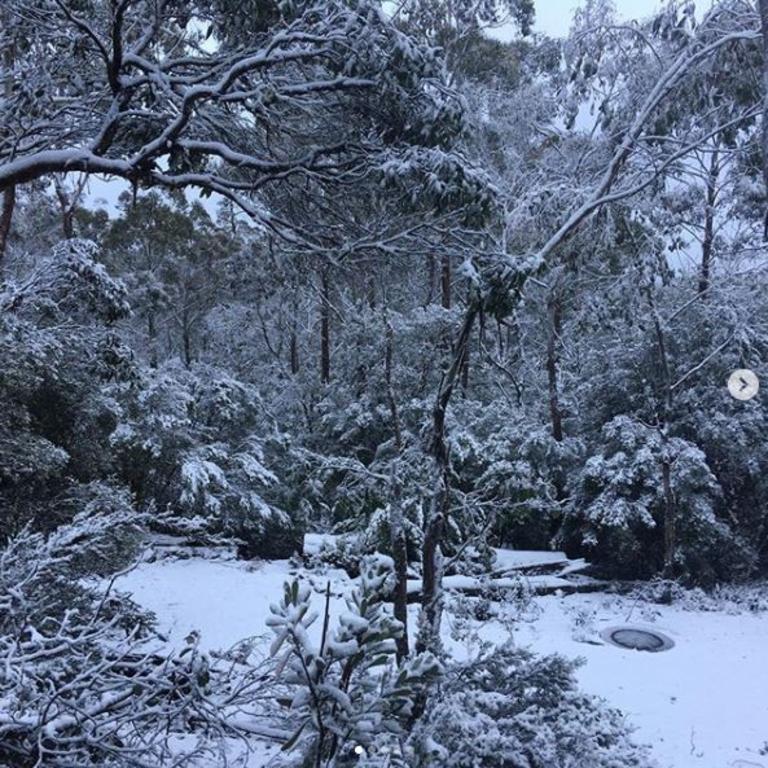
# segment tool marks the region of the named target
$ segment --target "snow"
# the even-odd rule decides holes
[[[608,644],[596,645],[572,640],[568,609],[595,610],[595,629],[626,623],[631,602],[598,594],[576,595],[560,598],[553,596],[536,598],[543,613],[537,622],[520,628],[516,640],[540,652],[583,657],[586,662],[578,674],[583,689],[601,695],[624,712],[637,729],[640,740],[652,744],[661,768],[768,768],[768,755],[759,754],[768,741],[768,664],[766,660],[766,638],[768,634],[768,616],[751,614],[732,615],[716,612],[688,612],[672,606],[653,606],[654,616],[645,624],[648,629],[659,630],[676,642],[672,650],[656,653],[623,650]]]
[[[310,533],[306,533],[304,539],[304,553],[307,555],[316,555],[324,549],[334,547],[340,537],[332,534]]]
[[[458,574],[444,577],[443,582],[444,588],[448,590],[478,591],[484,588],[511,589],[518,587],[524,583],[534,591],[538,591],[562,589],[567,589],[573,586],[573,582],[555,576],[543,575],[522,576],[523,581],[513,578],[496,578],[483,580],[473,577]],[[407,590],[409,594],[417,594],[421,592],[422,584],[421,580],[415,579],[409,579],[407,583]]]
[[[205,559],[191,558],[183,560],[168,559],[142,565],[127,574],[115,583],[118,589],[131,593],[138,603],[154,612],[158,616],[160,629],[168,638],[169,644],[179,645],[192,630],[202,631],[201,645],[205,650],[228,649],[242,639],[254,637],[263,638],[266,644],[272,638],[265,621],[270,615],[269,604],[277,603],[283,593],[283,582],[292,579],[288,561],[263,562],[254,567],[240,561],[210,561]],[[330,570],[324,577],[314,577],[308,581],[317,594],[313,605],[316,610],[321,610],[327,580],[331,581],[332,594],[341,596],[340,581],[348,587],[349,580],[343,572]],[[344,609],[343,601],[336,599],[332,603],[334,617]]]
[[[494,571],[501,571],[514,570],[542,566],[549,566],[555,564],[566,564],[570,562],[567,556],[562,552],[552,551],[554,552],[501,549],[495,549],[496,559],[494,563]]]
[[[768,664],[766,660],[767,614],[687,611],[681,606],[650,605],[603,593],[535,597],[540,614],[534,621],[517,623],[515,642],[541,653],[559,653],[571,658],[582,657],[586,662],[577,673],[583,690],[603,697],[622,710],[637,729],[636,739],[651,744],[660,768],[768,768],[768,755],[759,753],[768,740]],[[133,593],[135,599],[158,615],[161,629],[170,635],[169,642],[179,643],[193,628],[202,631],[202,645],[207,648],[227,648],[246,637],[258,636],[269,642],[266,624],[270,604],[278,601],[285,581],[296,573],[287,560],[252,564],[191,558],[183,561],[165,560],[144,564],[118,580],[118,588]],[[660,631],[674,640],[675,648],[655,654],[624,650],[601,641],[600,630],[625,623]],[[313,609],[322,612],[326,584],[331,581],[331,612],[334,619],[348,612],[342,598],[353,584],[342,571],[331,570],[321,573],[300,571],[303,580],[316,592]],[[480,636],[498,643],[508,638],[508,630],[491,621],[479,626]],[[450,615],[445,622],[445,643],[458,658],[466,655],[467,647],[449,638]],[[410,606],[410,619],[415,622],[418,606]],[[320,633],[320,620],[309,631]]]

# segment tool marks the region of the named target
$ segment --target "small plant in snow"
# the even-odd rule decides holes
[[[296,581],[286,585],[281,603],[271,606],[272,615],[267,622],[275,634],[271,653],[279,656],[278,671],[290,694],[280,700],[293,724],[293,734],[284,746],[284,750],[299,749],[301,766],[342,766],[354,764],[359,759],[354,747],[369,748],[375,742],[378,747],[388,741],[394,750],[413,711],[413,704],[418,690],[439,672],[438,662],[428,654],[411,659],[397,668],[394,662],[397,638],[403,627],[385,609],[384,602],[391,589],[393,563],[389,558],[379,555],[366,558],[361,567],[360,585],[347,600],[348,611],[339,617],[337,630],[329,632],[329,606],[327,600],[318,645],[309,629],[319,617],[310,607],[310,589]]]
[[[596,625],[597,612],[595,607],[588,605],[579,605],[571,607],[566,605],[566,612],[570,614],[571,632],[572,639],[577,642],[584,643],[599,644],[600,642]]]

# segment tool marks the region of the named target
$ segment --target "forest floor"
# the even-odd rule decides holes
[[[516,643],[539,653],[556,653],[585,661],[578,671],[579,684],[586,692],[597,694],[621,710],[636,729],[635,740],[650,744],[660,768],[768,768],[768,611],[753,611],[739,601],[687,600],[662,605],[606,592],[536,596],[519,612],[490,604],[490,618],[479,621],[449,608],[444,622],[445,642],[458,659],[476,651],[481,643],[503,643],[513,636]],[[354,584],[344,571],[326,568],[309,570],[284,561],[249,563],[234,560],[194,557],[187,559],[165,559],[143,564],[118,580],[117,587],[157,615],[159,628],[167,634],[169,642],[178,648],[192,629],[201,632],[201,646],[208,650],[228,648],[246,637],[263,637],[265,648],[270,637],[265,624],[270,604],[279,601],[284,581],[295,574],[311,583],[317,592],[316,607],[321,610],[326,585],[330,580],[332,617],[344,610],[343,597]],[[655,653],[620,649],[601,640],[602,629],[623,623],[663,631],[675,644],[671,650]],[[249,763],[254,768],[268,763],[277,746],[261,744]],[[416,605],[411,606],[414,627],[417,613]]]

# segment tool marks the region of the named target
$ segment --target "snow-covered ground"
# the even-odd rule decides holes
[[[624,712],[637,729],[637,740],[650,743],[661,768],[768,768],[768,614],[687,611],[681,607],[650,605],[603,593],[535,597],[536,616],[516,625],[515,641],[536,651],[585,659],[578,675],[584,690],[600,695]],[[245,637],[268,636],[265,625],[270,603],[278,601],[284,581],[292,576],[287,560],[258,564],[196,558],[187,560],[163,560],[142,565],[119,580],[118,588],[132,593],[137,601],[157,614],[161,628],[169,634],[169,641],[178,645],[191,630],[201,630],[204,648],[227,648]],[[599,641],[602,628],[629,622],[652,627],[673,638],[676,647],[661,653],[627,651]],[[302,572],[316,588],[318,609],[327,583],[331,581],[332,613],[338,613],[350,581],[342,571],[330,570],[320,574]],[[509,630],[491,621],[478,628],[481,638],[502,641]],[[457,655],[467,654],[467,644],[450,638],[451,616],[446,616],[446,641]]]

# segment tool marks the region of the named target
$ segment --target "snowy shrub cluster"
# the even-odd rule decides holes
[[[646,750],[631,740],[622,714],[598,699],[578,692],[574,676],[574,663],[557,656],[536,658],[528,652],[509,645],[502,645],[482,658],[448,668],[439,690],[430,700],[428,708],[414,730],[410,742],[415,754],[414,766],[444,766],[448,768],[566,768],[645,768],[652,764]]]
[[[16,534],[29,522],[39,529],[50,529],[79,511],[74,501],[90,482],[111,481],[113,467],[109,454],[109,435],[114,426],[119,407],[110,392],[110,385],[117,380],[129,380],[133,368],[130,355],[114,332],[110,323],[127,314],[125,286],[108,276],[96,258],[95,245],[84,241],[70,241],[59,245],[22,279],[8,279],[0,288],[0,364],[4,372],[0,388],[0,537]]]
[[[587,460],[582,473],[580,493],[574,506],[582,523],[582,536],[588,555],[593,555],[612,572],[619,575],[648,577],[663,568],[664,550],[657,546],[653,530],[663,527],[664,491],[662,467],[665,460],[670,466],[670,491],[676,501],[680,547],[677,551],[677,572],[707,578],[709,564],[717,558],[738,561],[739,552],[730,530],[714,513],[722,491],[707,464],[705,454],[694,445],[680,438],[671,438],[665,442],[658,431],[623,416],[610,421],[603,429],[603,452]]]
[[[126,478],[140,505],[149,505],[159,513],[155,527],[171,532],[186,533],[200,537],[220,534],[236,538],[241,544],[241,554],[248,557],[267,555],[286,557],[301,549],[301,536],[291,518],[264,497],[278,480],[266,464],[264,442],[257,437],[262,414],[259,397],[254,388],[212,367],[199,366],[189,369],[173,362],[159,369],[144,372],[139,382],[128,387],[121,399],[125,403],[120,420],[110,438],[121,475]]]

